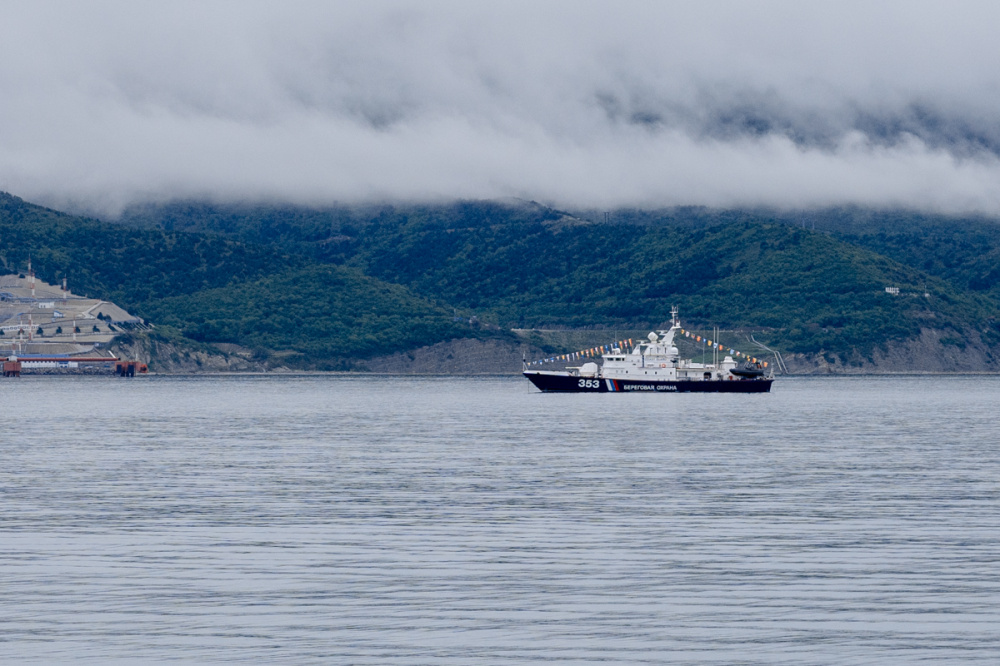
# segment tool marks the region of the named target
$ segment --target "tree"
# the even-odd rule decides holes
[[[58,335],[60,335],[64,332],[63,331],[61,326],[58,326],[55,332],[57,336]]]

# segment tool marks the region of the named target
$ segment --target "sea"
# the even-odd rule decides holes
[[[1000,664],[1000,376],[780,377],[769,394],[542,394],[520,377],[432,377],[320,375],[65,377],[29,376],[0,380],[4,432],[0,444],[0,663],[581,664]]]

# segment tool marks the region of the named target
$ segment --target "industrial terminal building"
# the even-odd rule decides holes
[[[122,331],[148,328],[143,320],[132,315],[113,303],[71,294],[66,284],[54,286],[34,278],[29,269],[28,275],[0,275],[0,357],[17,358],[23,367],[76,367],[79,360],[107,357],[113,363],[115,357],[104,349]],[[46,357],[44,361],[33,361],[31,357]]]

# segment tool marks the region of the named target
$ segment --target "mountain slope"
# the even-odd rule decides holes
[[[686,321],[696,325],[773,329],[768,337],[787,351],[814,353],[822,350],[840,353],[855,350],[867,353],[886,340],[911,338],[927,325],[960,333],[972,329],[993,337],[997,330],[989,321],[997,304],[983,295],[966,293],[941,279],[827,235],[785,225],[741,222],[698,228],[668,227],[663,228],[597,224],[554,229],[540,223],[445,229],[400,218],[395,225],[380,224],[365,236],[352,262],[381,279],[404,284],[420,293],[497,316],[502,324],[519,326],[656,325],[668,320],[671,304],[679,305]],[[887,285],[901,288],[901,296],[892,296],[884,292]]]
[[[264,229],[279,229],[286,247],[306,248],[311,256],[352,266],[382,280],[407,286],[418,294],[470,310],[505,327],[655,326],[667,320],[671,304],[680,305],[685,320],[696,326],[766,329],[765,338],[787,352],[870,356],[889,341],[916,339],[924,329],[935,329],[952,341],[974,334],[988,344],[997,341],[997,297],[988,289],[975,290],[976,261],[989,262],[994,228],[986,221],[966,221],[973,230],[962,262],[948,261],[963,234],[953,230],[951,243],[944,232],[922,236],[919,229],[949,228],[951,219],[897,213],[862,215],[857,211],[817,211],[798,214],[763,211],[715,211],[701,208],[614,211],[609,224],[593,213],[570,215],[528,202],[465,202],[432,206],[339,207],[317,211],[197,207],[188,226],[261,239]],[[168,206],[160,223],[178,224],[184,210]],[[146,208],[143,224],[155,226],[156,212]],[[877,242],[892,228],[896,242]],[[901,289],[899,297],[885,293],[889,286]]]
[[[33,205],[0,192],[0,263],[13,272],[25,271],[29,256],[38,275],[51,283],[68,276],[72,290],[120,303],[132,312],[159,324],[173,325],[194,342],[233,343],[276,353],[279,364],[305,368],[345,367],[355,359],[428,345],[458,337],[478,337],[495,334],[453,322],[452,308],[434,304],[403,287],[361,275],[357,270],[320,264],[308,256],[289,252],[283,247],[240,242],[218,235],[131,228],[75,217]]]
[[[320,369],[351,369],[358,359],[414,348],[458,337],[470,337],[476,334],[465,325],[453,321],[450,311],[418,297],[402,286],[388,284],[361,274],[358,270],[330,265],[315,265],[236,285],[201,291],[189,296],[165,298],[147,306],[153,320],[181,328],[187,336],[200,341],[235,343],[252,348],[278,351],[282,364]]]
[[[505,329],[540,327],[652,327],[667,322],[671,305],[680,305],[683,320],[693,328],[713,326],[757,332],[758,338],[788,353],[873,361],[890,345],[916,340],[960,349],[970,339],[982,350],[979,363],[994,363],[986,346],[1000,341],[997,323],[998,301],[986,269],[993,250],[993,229],[971,220],[970,244],[945,219],[931,218],[904,230],[883,214],[878,231],[858,215],[840,220],[836,212],[797,214],[696,209],[615,212],[609,224],[590,214],[571,215],[529,202],[465,202],[438,205],[341,207],[322,210],[182,204],[146,208],[130,221],[144,228],[105,225],[31,207],[35,229],[22,238],[51,273],[54,266],[69,266],[89,283],[143,315],[174,324],[192,339],[282,350],[305,362],[340,368],[349,357],[374,354],[382,327],[397,351],[459,337],[483,337],[485,331],[450,321],[451,307]],[[12,216],[0,205],[0,231],[7,240]],[[946,255],[961,247],[960,260],[948,264]],[[409,333],[403,323],[408,317],[420,323]],[[197,233],[167,231],[165,227],[197,229]],[[885,287],[898,287],[899,295],[887,294]]]
[[[243,282],[274,272],[307,265],[307,260],[273,246],[249,245],[218,236],[135,229],[68,215],[30,204],[16,197],[0,193],[0,262],[7,271],[16,272],[25,270],[29,256],[37,275],[52,283],[61,283],[63,277],[69,277],[72,290],[120,302],[129,310],[141,310],[144,304],[160,298]]]

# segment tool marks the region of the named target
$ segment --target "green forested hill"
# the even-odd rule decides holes
[[[368,358],[387,351],[407,350],[440,341],[473,334],[467,326],[453,322],[451,312],[413,294],[406,288],[369,277],[352,268],[318,264],[243,283],[201,291],[189,296],[176,296],[149,303],[145,310],[153,320],[181,328],[187,336],[199,341],[236,343],[256,349],[284,351],[282,362],[321,369],[349,369],[354,358]]]
[[[947,281],[829,235],[784,224],[732,222],[695,228],[591,224],[554,228],[543,223],[462,228],[443,228],[402,221],[393,226],[382,223],[367,233],[352,261],[374,276],[410,286],[413,290],[465,307],[495,314],[503,325],[531,326],[654,325],[667,321],[671,304],[679,305],[686,321],[699,325],[772,329],[767,337],[786,350],[802,352],[868,350],[882,341],[910,337],[926,325],[958,331],[972,327],[992,336],[996,332],[989,319],[997,311],[992,298],[964,291]],[[885,294],[885,286],[899,286],[901,296]]]
[[[133,309],[158,299],[241,282],[307,264],[303,258],[274,246],[242,244],[220,236],[168,232],[157,229],[140,230],[72,216],[29,204],[16,197],[0,193],[0,261],[7,272],[23,272],[30,257],[38,276],[55,284],[68,276],[73,292],[98,295]]]
[[[319,260],[346,263],[385,281],[406,285],[417,293],[478,313],[504,327],[655,326],[667,320],[671,304],[680,305],[685,320],[695,324],[768,329],[767,338],[787,351],[866,352],[886,341],[912,337],[925,325],[959,334],[971,329],[995,340],[996,295],[990,276],[1000,244],[993,221],[846,210],[834,210],[794,214],[763,211],[713,211],[701,208],[614,211],[606,224],[601,214],[583,213],[572,216],[533,203],[459,202],[437,206],[335,208],[310,211],[276,207],[259,211],[178,204],[166,208],[163,218],[176,227],[182,217],[187,228],[222,232],[257,241],[280,237],[287,248],[297,244]],[[140,222],[157,227],[155,211],[146,208]],[[884,293],[887,285],[901,288],[900,297]]]
[[[935,328],[957,340],[973,330],[988,343],[998,342],[996,269],[1000,240],[995,221],[856,211],[823,211],[798,214],[697,209],[612,212],[609,223],[594,213],[569,214],[527,202],[457,202],[443,205],[338,207],[314,210],[289,207],[213,206],[190,202],[132,210],[115,226],[36,208],[9,196],[0,198],[0,259],[16,270],[30,251],[43,277],[58,278],[67,271],[75,287],[118,300],[143,316],[177,327],[194,341],[229,342],[290,353],[305,366],[340,367],[344,358],[405,349],[484,332],[452,321],[453,309],[505,329],[531,327],[649,327],[667,322],[671,305],[679,305],[686,324],[753,330],[783,351],[869,356],[880,344],[915,337],[922,328]],[[899,297],[885,293],[887,285],[901,288]]]
[[[0,259],[6,272],[24,272],[29,256],[39,278],[56,284],[67,276],[73,292],[113,300],[139,316],[177,328],[194,341],[236,343],[266,351],[288,352],[278,357],[299,367],[346,367],[345,361],[385,352],[401,351],[456,337],[486,334],[454,322],[452,310],[419,297],[403,286],[380,282],[353,269],[320,264],[306,254],[292,252],[283,245],[239,242],[220,235],[173,232],[155,228],[137,229],[67,215],[33,205],[0,192]]]
[[[1000,297],[1000,221],[986,218],[952,218],[941,216],[886,214],[877,216],[861,211],[843,211],[839,216],[828,215],[816,226],[830,232],[838,240],[869,249],[930,274],[947,280],[959,288],[989,294],[995,298]]]

